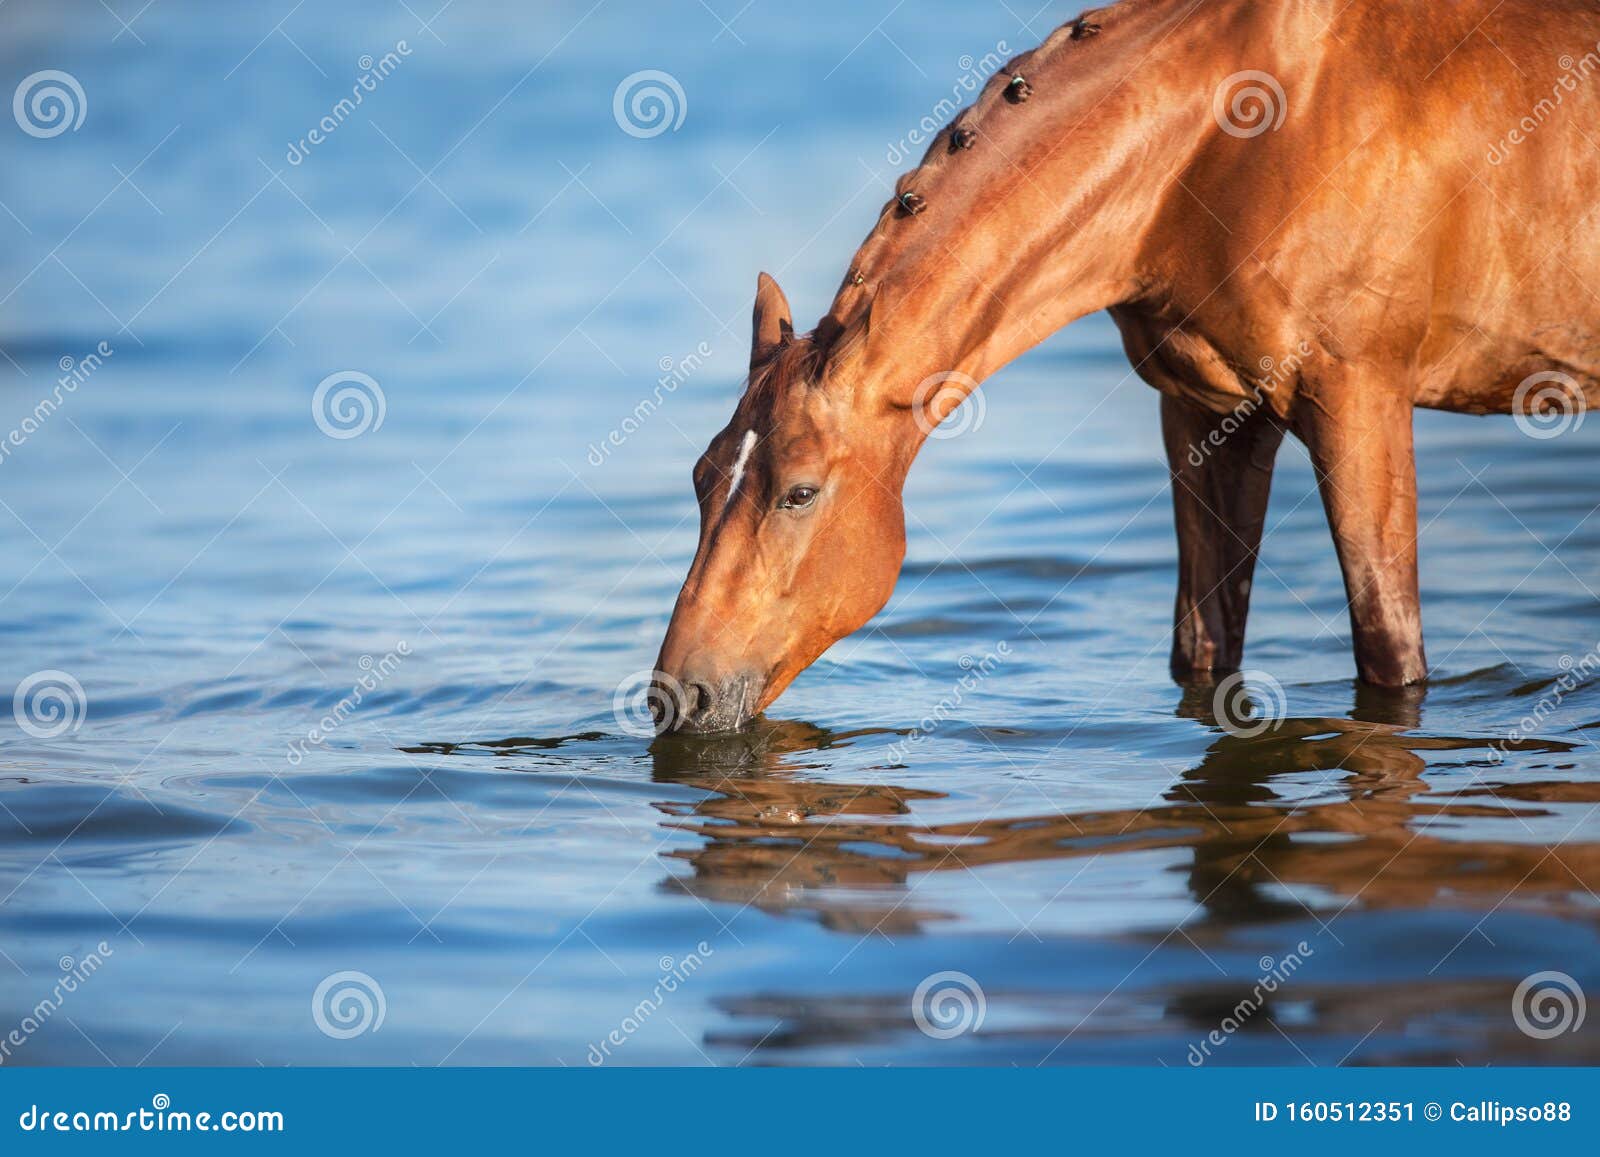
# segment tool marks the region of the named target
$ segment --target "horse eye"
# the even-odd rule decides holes
[[[818,492],[817,487],[803,486],[792,487],[779,505],[784,509],[797,509],[809,506],[814,500]]]

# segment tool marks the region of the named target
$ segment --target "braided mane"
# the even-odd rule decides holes
[[[1028,115],[1027,102],[1036,90],[1051,88],[1058,69],[1065,66],[1070,55],[1089,50],[1087,42],[1101,33],[1104,21],[1113,23],[1149,0],[1126,0],[1112,7],[1086,12],[1060,26],[1036,48],[1017,55],[990,78],[971,106],[962,110],[935,136],[917,167],[899,177],[871,232],[858,250],[828,312],[813,331],[785,347],[751,379],[776,386],[805,374],[819,379],[847,347],[866,337],[879,281],[916,247],[929,243],[929,234],[914,221],[930,204],[937,205],[950,182],[966,180],[966,160],[984,151],[986,129],[996,118]]]

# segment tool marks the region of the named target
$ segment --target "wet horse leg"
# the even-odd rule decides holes
[[[1423,647],[1417,562],[1417,496],[1411,399],[1401,390],[1344,375],[1337,382],[1308,382],[1296,404],[1293,427],[1307,445],[1318,481],[1344,577],[1358,674],[1363,681],[1380,686],[1400,686],[1424,681],[1428,671]]]
[[[1284,431],[1266,412],[1223,416],[1164,394],[1161,401],[1163,434],[1169,462],[1179,551],[1179,574],[1171,664],[1174,677],[1184,681],[1238,668],[1242,659],[1251,582],[1267,510],[1274,459]]]

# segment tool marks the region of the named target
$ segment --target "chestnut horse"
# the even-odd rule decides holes
[[[1412,407],[1499,414],[1584,406],[1600,388],[1600,225],[1594,214],[1600,166],[1600,6],[1586,0],[1129,0],[1075,20],[1014,61],[937,137],[918,168],[902,177],[815,332],[796,337],[785,296],[766,274],[757,283],[750,379],[735,413],[693,470],[701,518],[700,541],[659,656],[656,690],[671,692],[661,725],[697,731],[735,727],[766,706],[831,644],[868,622],[890,596],[904,553],[902,482],[929,430],[993,372],[1076,318],[1109,309],[1138,374],[1159,391],[1180,550],[1172,665],[1178,679],[1205,679],[1240,665],[1253,568],[1263,529],[1275,453],[1286,429],[1304,442],[1313,461],[1344,577],[1359,678],[1386,687],[1426,678],[1419,604]]]

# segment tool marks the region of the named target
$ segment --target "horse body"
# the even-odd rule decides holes
[[[1535,372],[1563,372],[1589,393],[1600,380],[1600,299],[1590,287],[1600,276],[1600,227],[1590,190],[1600,165],[1600,116],[1600,8],[1591,3],[1410,5],[1360,0],[1353,4],[1288,4],[1281,21],[1258,21],[1259,3],[1232,4],[1241,26],[1215,44],[1213,96],[1252,65],[1283,82],[1282,126],[1246,137],[1207,131],[1192,155],[1174,166],[1166,196],[1151,218],[1135,264],[1152,288],[1138,301],[1111,305],[1137,368],[1163,392],[1216,410],[1251,396],[1265,359],[1282,362],[1308,340],[1316,359],[1382,378],[1416,405],[1476,413],[1511,413],[1515,388]],[[1291,420],[1302,375],[1289,375],[1273,398],[1276,413]],[[1541,119],[1521,144],[1501,153],[1503,137],[1537,115]],[[1564,75],[1578,81],[1570,92],[1557,81]]]
[[[1184,679],[1237,668],[1275,453],[1285,431],[1303,440],[1315,465],[1347,586],[1358,674],[1369,683],[1400,686],[1426,677],[1416,573],[1416,490],[1410,410],[1418,405],[1486,414],[1526,407],[1530,380],[1542,405],[1600,400],[1600,226],[1591,210],[1600,154],[1600,5],[1574,0],[1472,0],[1444,6],[1359,0],[1133,0],[1077,19],[1007,66],[901,180],[815,332],[796,338],[783,294],[764,276],[757,299],[750,388],[697,468],[702,538],[658,661],[672,727],[729,727],[763,707],[830,644],[861,625],[888,599],[904,548],[900,486],[927,433],[986,376],[1074,319],[1108,308],[1138,374],[1160,391],[1181,556],[1172,667]]]

